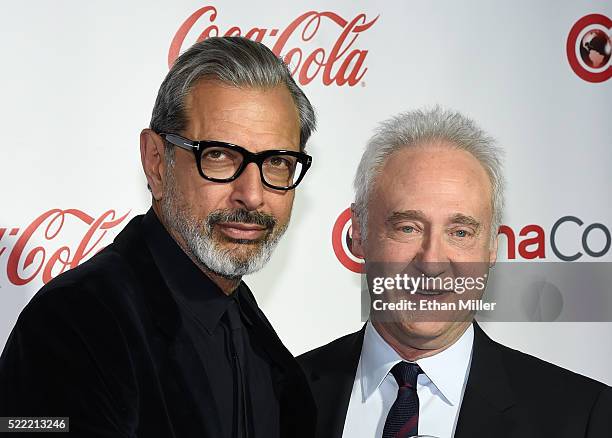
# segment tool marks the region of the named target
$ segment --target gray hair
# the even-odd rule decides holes
[[[496,237],[501,224],[504,204],[504,179],[502,171],[503,151],[496,145],[495,141],[477,126],[472,120],[457,112],[436,107],[430,110],[419,110],[404,112],[381,123],[375,133],[368,142],[358,167],[354,182],[355,193],[354,211],[360,222],[360,228],[363,240],[367,238],[367,206],[375,179],[390,155],[402,148],[418,146],[430,141],[446,141],[471,154],[478,160],[488,174],[492,188],[492,216],[491,239]]]
[[[211,37],[203,41],[195,44],[177,58],[160,87],[153,110],[150,127],[155,132],[179,133],[185,129],[188,121],[185,109],[186,98],[200,79],[211,78],[236,87],[248,87],[268,89],[282,84],[286,86],[295,103],[300,118],[300,149],[304,150],[306,143],[316,127],[316,118],[314,110],[308,99],[293,79],[288,68],[281,59],[275,56],[271,50],[262,44],[243,37]],[[167,148],[166,158],[172,165],[174,148]]]

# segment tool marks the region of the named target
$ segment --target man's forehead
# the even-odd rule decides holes
[[[437,144],[402,148],[389,156],[376,179],[374,193],[371,201],[378,202],[385,212],[385,217],[389,217],[395,212],[408,212],[415,220],[417,215],[449,219],[459,219],[467,224],[471,218],[480,223],[480,217],[491,209],[491,182],[481,163],[470,153],[455,147]]]
[[[203,139],[225,141],[239,145],[254,151],[271,148],[292,149],[299,150],[299,115],[289,92],[285,86],[281,85],[267,89],[252,87],[237,87],[216,81],[205,80],[197,84],[190,94],[187,107],[188,122],[187,131],[196,139]]]
[[[400,148],[387,157],[378,175],[377,182],[386,185],[421,185],[420,189],[426,191],[428,187],[426,183],[441,186],[446,185],[449,189],[456,185],[458,189],[467,188],[474,190],[491,192],[491,182],[488,174],[478,159],[468,152],[450,144],[434,143]]]

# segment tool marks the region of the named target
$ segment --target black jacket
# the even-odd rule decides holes
[[[212,414],[210,392],[202,364],[191,339],[183,327],[177,307],[144,241],[140,216],[133,219],[109,246],[86,263],[57,277],[39,291],[22,312],[0,358],[0,416],[55,416],[70,417],[70,435],[83,437],[186,437],[218,437],[218,419]],[[314,435],[315,419],[314,403],[302,370],[282,343],[257,305],[250,291],[244,286],[240,298],[243,311],[253,325],[250,329],[275,363],[275,390],[279,393],[282,437],[310,437]]]
[[[466,388],[460,409],[455,438],[582,438],[612,438],[612,388],[603,384],[502,345],[493,341],[474,322],[474,340],[471,364]],[[337,438],[341,437],[363,341],[364,329],[297,357],[309,379],[319,414],[317,425],[317,438]]]

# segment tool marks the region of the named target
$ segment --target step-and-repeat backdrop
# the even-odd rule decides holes
[[[315,160],[307,179],[298,189],[291,226],[268,267],[246,279],[283,340],[296,355],[362,326],[360,260],[350,252],[350,219],[345,211],[353,199],[352,178],[364,146],[379,121],[405,110],[438,104],[466,113],[492,134],[506,150],[507,206],[500,258],[511,262],[589,264],[611,263],[612,69],[610,58],[612,4],[607,1],[404,1],[369,2],[304,0],[280,3],[276,1],[61,1],[10,2],[4,6],[0,30],[1,76],[0,241],[0,347],[3,346],[22,308],[43,284],[66,269],[75,267],[109,244],[130,218],[147,210],[150,202],[139,158],[139,131],[147,126],[158,87],[175,57],[197,40],[216,35],[243,35],[263,42],[288,62],[319,114],[319,127],[308,147]],[[612,385],[612,316],[576,318],[564,323],[555,316],[531,319],[544,322],[488,322],[484,327],[494,339]]]

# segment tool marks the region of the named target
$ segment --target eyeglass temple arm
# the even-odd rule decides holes
[[[199,150],[200,146],[187,141],[181,137],[173,134],[163,134],[163,138],[164,138],[170,143],[183,149],[191,151],[195,150]]]

